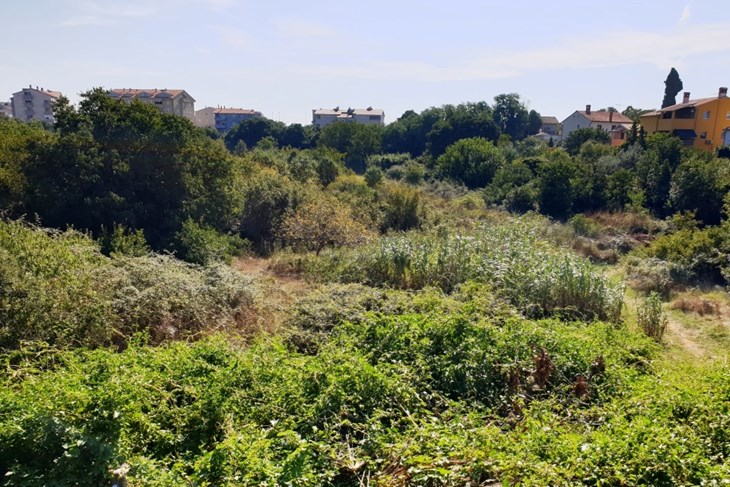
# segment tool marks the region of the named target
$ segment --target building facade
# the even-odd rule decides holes
[[[709,151],[713,151],[720,146],[730,146],[730,100],[727,95],[727,87],[720,87],[717,97],[704,98],[692,100],[689,92],[684,92],[682,102],[641,116],[641,124],[648,135],[657,132],[669,133],[680,138],[686,146]]]
[[[33,88],[32,86],[13,94],[11,101],[12,111],[12,115],[15,119],[27,122],[38,121],[54,124],[55,120],[53,113],[53,103],[59,99],[62,95],[60,92],[47,90],[37,87]]]
[[[195,121],[195,111],[194,107],[195,99],[184,90],[152,89],[113,89],[108,92],[110,97],[130,103],[135,99],[141,102],[156,105],[162,113],[170,114],[180,116],[187,118],[193,122]]]
[[[540,132],[553,136],[559,135],[559,122],[557,118],[553,116],[542,116],[541,119],[541,123]]]
[[[368,125],[384,125],[384,111],[381,109],[374,109],[372,106],[365,109],[356,109],[348,108],[347,110],[341,111],[338,106],[333,109],[316,109],[312,110],[313,114],[312,124],[318,128],[322,128],[334,122],[341,122],[358,123]]]
[[[12,103],[10,102],[0,102],[0,116],[4,116],[7,118],[13,118]]]
[[[562,139],[565,140],[573,131],[584,128],[593,128],[602,130],[609,133],[614,130],[622,126],[629,129],[633,121],[620,113],[611,111],[591,111],[591,105],[586,105],[585,111],[576,111],[565,119],[562,123]]]
[[[261,112],[249,109],[218,107],[207,107],[195,112],[195,125],[202,128],[212,128],[222,133],[228,132],[234,127],[243,121],[263,116]]]

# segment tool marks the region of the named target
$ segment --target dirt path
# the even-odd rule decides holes
[[[237,269],[244,274],[254,277],[260,286],[262,293],[262,298],[259,305],[263,307],[273,322],[267,328],[274,330],[282,323],[291,304],[312,289],[312,285],[306,282],[300,275],[283,272],[279,272],[272,268],[272,261],[268,259],[252,257],[238,258],[233,263],[233,267]]]
[[[686,328],[682,323],[670,317],[665,335],[665,338],[669,343],[683,349],[681,350],[694,358],[709,358],[713,354],[701,343],[699,335],[697,331]]]
[[[693,360],[707,358],[714,358],[712,352],[703,344],[699,330],[690,328],[686,326],[672,315],[668,314],[668,324],[663,338],[663,342],[687,357]],[[643,298],[640,296],[636,296],[632,294],[625,297],[625,304],[629,308],[631,317],[635,321],[635,312]],[[664,304],[664,308],[665,312],[669,311],[667,308],[668,304]]]

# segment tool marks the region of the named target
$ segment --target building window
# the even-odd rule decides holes
[[[703,113],[703,119],[708,120],[710,117],[710,111],[708,110]]]
[[[706,139],[707,135],[707,134],[706,130],[705,132],[701,132],[700,134],[700,138],[702,139]]]
[[[727,112],[726,117],[726,119],[730,119],[730,112]]]
[[[664,112],[662,115],[662,119],[671,119],[672,117],[672,112]]]
[[[373,121],[377,121],[381,119],[380,118],[378,115],[370,115],[369,118],[369,120]]]
[[[597,127],[598,129],[602,129],[603,128],[601,124],[598,124]]]

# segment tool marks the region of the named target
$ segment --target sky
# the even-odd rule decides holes
[[[0,0],[3,21],[0,30],[0,100],[9,100],[13,93],[29,85],[60,91],[77,103],[81,93],[95,87],[184,89],[196,99],[196,109],[212,106],[254,108],[268,117],[288,123],[311,123],[313,108],[383,108],[388,124],[410,109],[417,111],[433,106],[483,100],[491,103],[498,93],[518,93],[528,108],[562,119],[589,103],[595,109],[611,106],[623,111],[626,107],[655,108],[661,104],[666,76],[674,66],[693,97],[716,96],[719,87],[730,85],[730,18],[727,14],[727,0],[617,0],[598,2],[587,0],[539,1],[391,0]]]

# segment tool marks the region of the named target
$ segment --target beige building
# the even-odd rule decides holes
[[[122,100],[128,103],[135,99],[141,102],[156,105],[162,113],[186,117],[193,122],[195,121],[194,99],[184,90],[152,89],[113,89],[109,91],[109,95],[113,98]]]
[[[222,133],[227,132],[243,121],[263,116],[261,112],[250,109],[219,107],[207,107],[195,112],[195,125],[202,128],[212,128],[217,130]]]
[[[313,125],[320,128],[324,127],[333,122],[351,122],[369,125],[384,125],[384,111],[381,109],[375,109],[371,107],[364,109],[355,109],[349,108],[345,111],[341,111],[338,106],[333,109],[317,109],[313,110]]]
[[[12,115],[16,119],[28,122],[33,121],[40,121],[50,123],[56,122],[53,115],[53,103],[63,95],[60,92],[47,90],[40,88],[31,86],[13,94],[11,101],[12,109]]]

